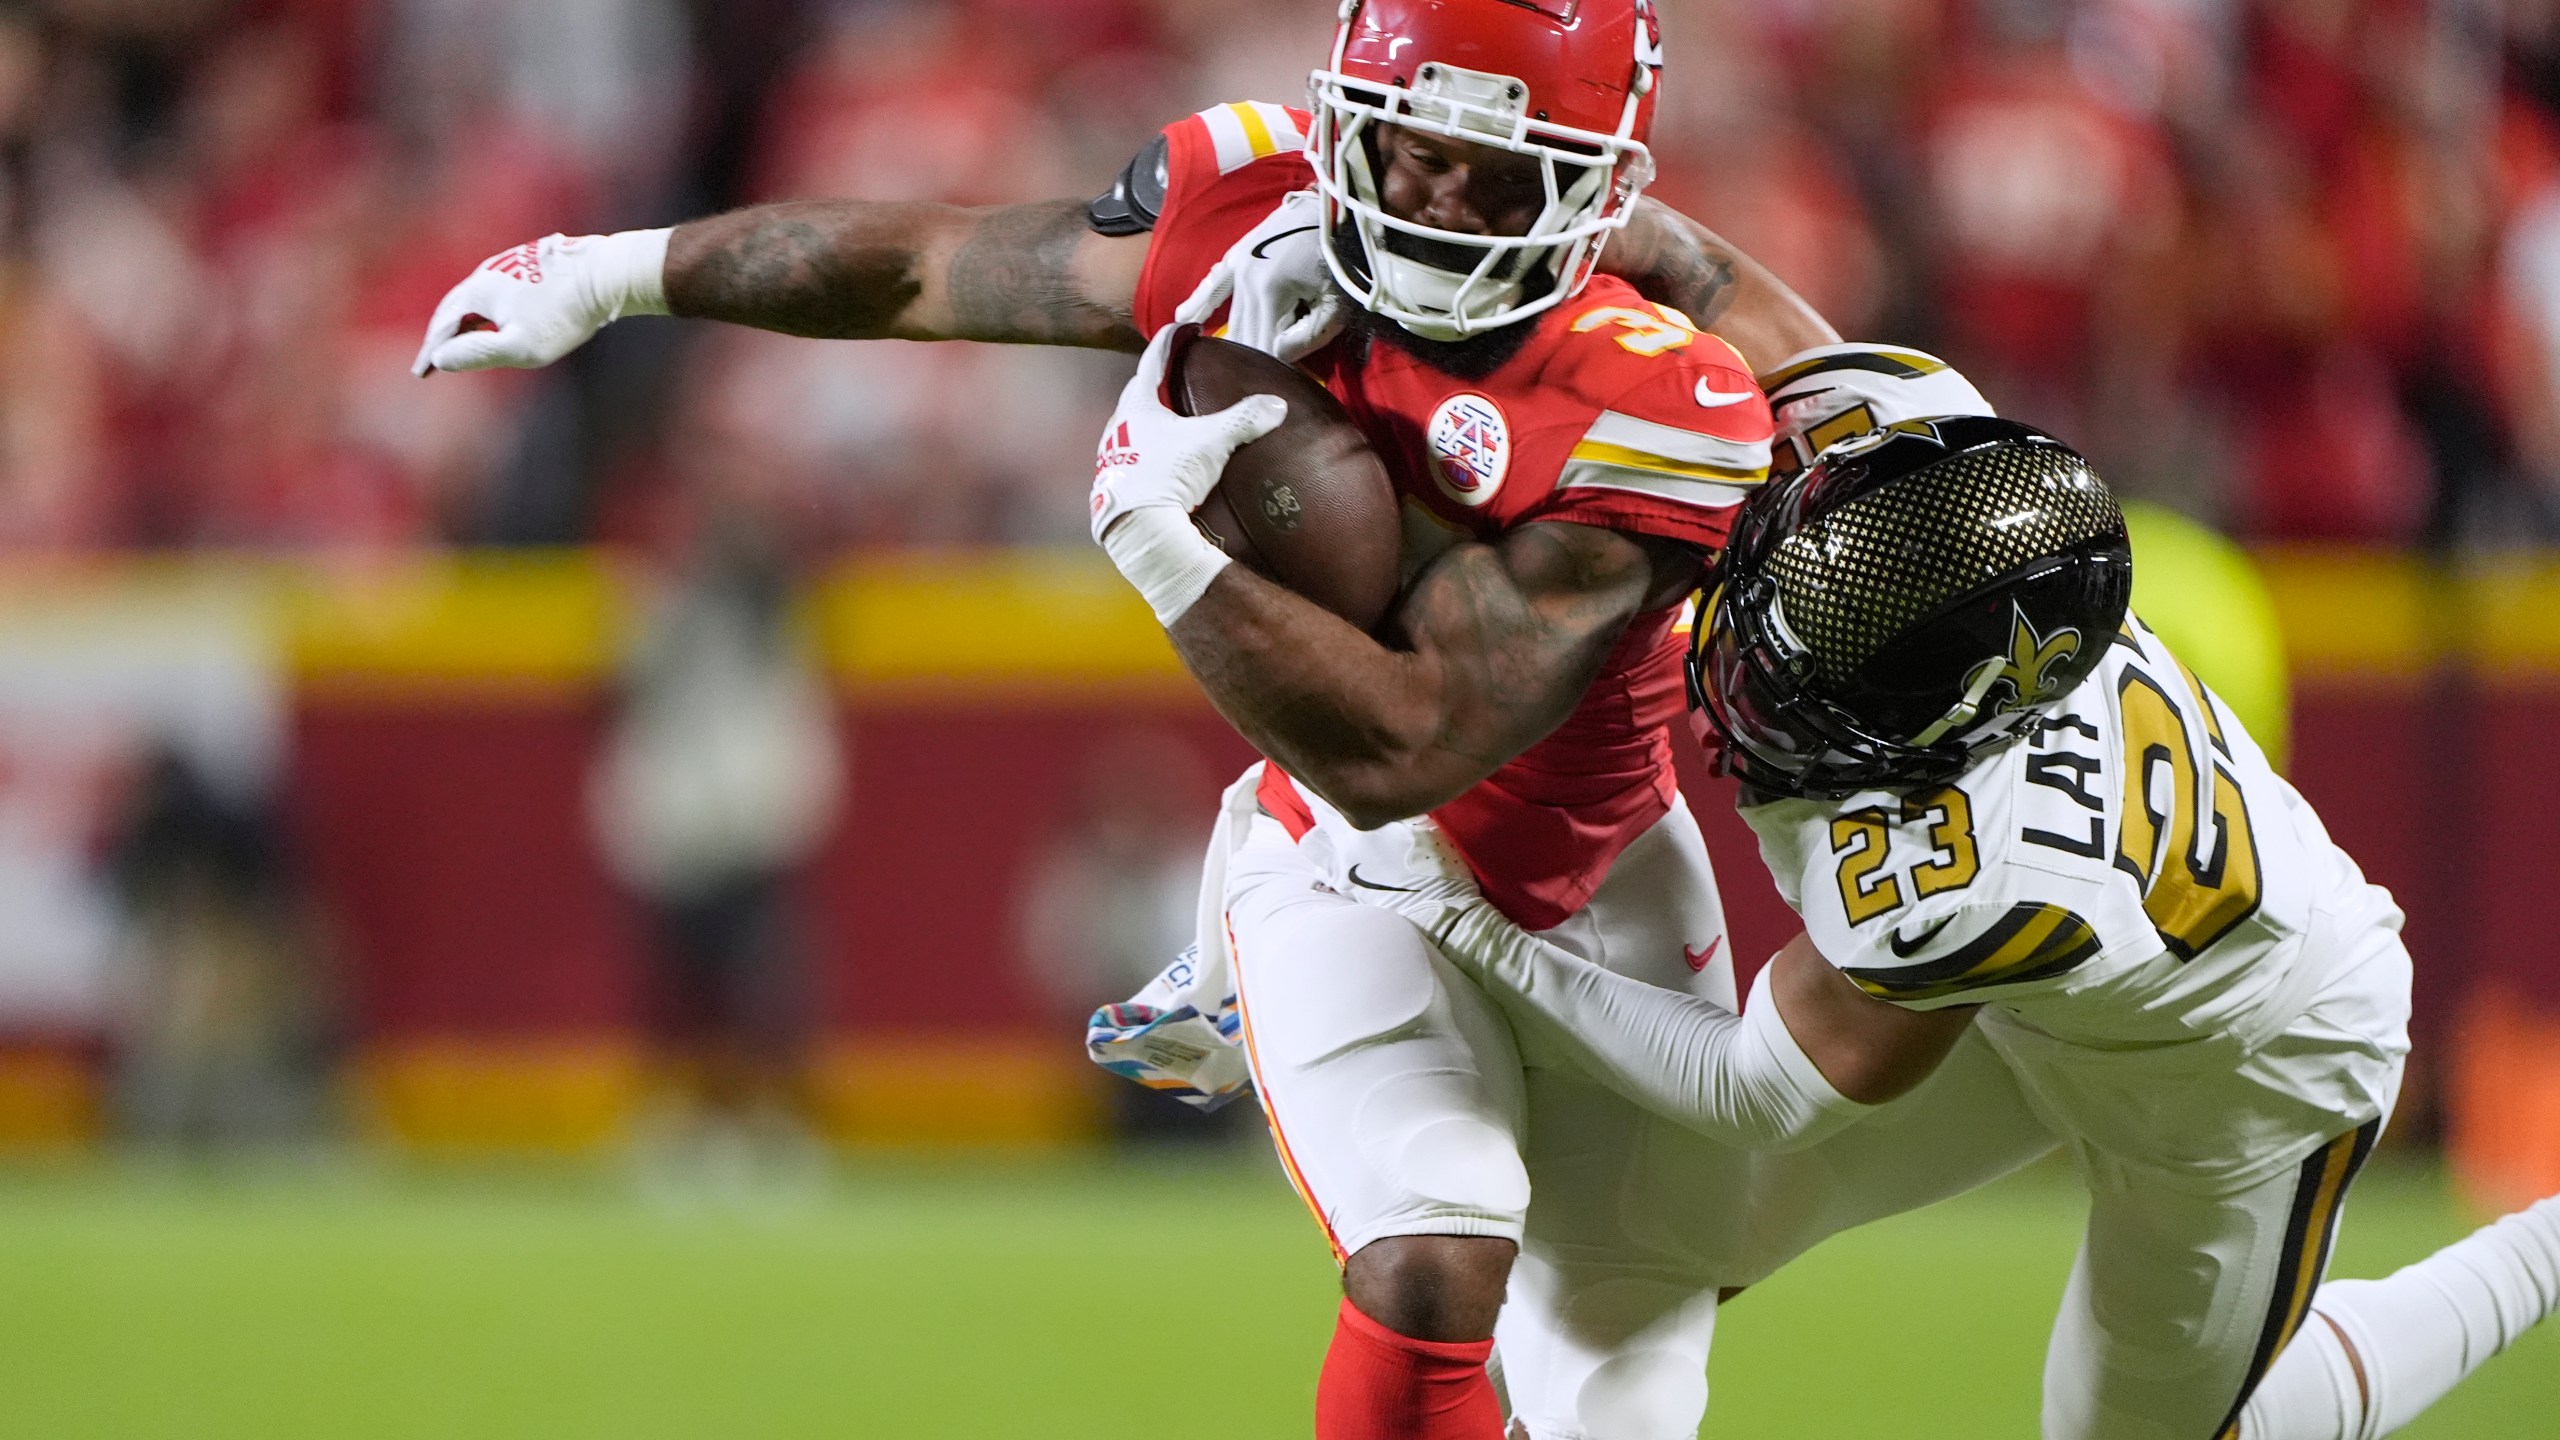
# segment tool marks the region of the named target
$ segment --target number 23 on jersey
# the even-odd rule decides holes
[[[1850,812],[1832,820],[1831,843],[1839,859],[1838,884],[1849,923],[1855,925],[1899,909],[1912,900],[1970,885],[1980,870],[1970,800],[1962,789],[1948,786],[1904,797],[1898,814],[1876,806]],[[1907,895],[1903,874],[1887,870],[1893,824],[1927,821],[1932,852],[1909,869]]]
[[[2114,846],[2105,844],[2102,798],[2084,782],[2103,767],[2097,756],[2080,753],[2060,737],[2100,738],[2098,727],[2082,717],[2056,716],[2030,744],[2039,749],[2024,766],[2026,783],[2057,789],[2090,814],[2087,839],[2031,828],[2019,840],[2110,864],[2140,885],[2143,909],[2168,951],[2190,960],[2244,922],[2259,907],[2262,882],[2256,839],[2217,713],[2201,685],[2182,667],[2174,684],[2163,684],[2139,667],[2126,666],[2117,681],[2122,794]],[[1969,886],[1981,870],[1970,801],[1964,789],[1947,786],[1906,796],[1897,810],[1871,806],[1834,817],[1829,830],[1839,892],[1848,923],[1860,925],[1934,894]],[[1893,826],[1926,822],[1929,853],[1905,869],[1891,865]],[[2202,719],[2202,744],[2188,725],[2186,704]]]

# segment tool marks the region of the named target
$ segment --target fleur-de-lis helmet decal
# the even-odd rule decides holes
[[[1983,716],[2028,708],[2059,697],[2065,687],[2056,671],[2078,656],[2083,642],[2078,627],[2058,625],[2050,635],[2040,632],[2023,607],[2012,602],[2012,631],[2006,652],[1988,656],[1967,672],[1964,683],[1970,709],[1963,714],[1950,716],[1949,732],[1959,729]]]

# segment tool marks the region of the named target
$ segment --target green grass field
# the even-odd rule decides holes
[[[76,1437],[547,1437],[1237,1437],[1303,1437],[1335,1292],[1320,1241],[1264,1157],[1010,1162],[862,1161],[803,1198],[709,1212],[668,1210],[613,1174],[438,1172],[377,1168],[187,1174],[106,1167],[0,1170],[0,1436]],[[2079,1208],[2066,1176],[2041,1170],[1964,1200],[1840,1239],[1730,1308],[1720,1332],[1708,1437],[2032,1437],[2043,1331],[2072,1247]],[[2518,1440],[2560,1432],[2560,1326],[2502,1358],[2407,1435],[2426,1440]],[[2359,1185],[2335,1274],[2378,1274],[2465,1232],[2470,1221],[2431,1174],[2382,1166]]]

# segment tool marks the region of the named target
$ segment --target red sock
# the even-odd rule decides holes
[[[1316,1401],[1315,1440],[1502,1440],[1503,1424],[1498,1399],[1485,1367],[1494,1342],[1446,1343],[1415,1340],[1386,1329],[1345,1300],[1338,1311],[1337,1328],[1320,1376]]]

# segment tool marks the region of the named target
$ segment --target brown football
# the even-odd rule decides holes
[[[1370,632],[1386,617],[1397,594],[1400,538],[1397,502],[1385,467],[1332,393],[1302,371],[1259,350],[1212,337],[1196,337],[1176,349],[1169,362],[1168,393],[1173,408],[1190,416],[1218,411],[1252,394],[1276,394],[1288,403],[1288,416],[1276,431],[1237,450],[1216,488],[1194,514],[1196,524],[1235,560]]]

